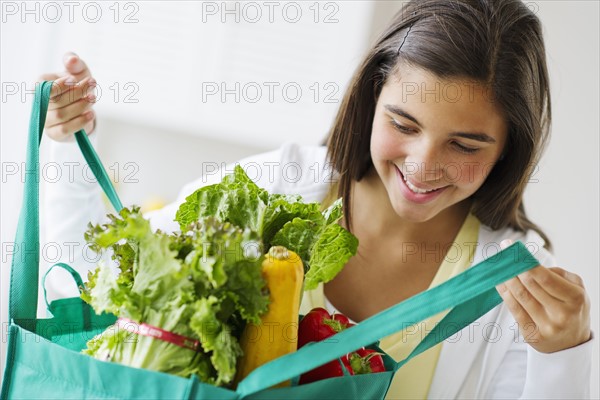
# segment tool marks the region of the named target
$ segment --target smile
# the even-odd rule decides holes
[[[427,190],[420,189],[413,185],[406,177],[407,176],[402,175],[403,178],[405,182],[409,188],[411,190],[415,193],[420,194],[428,193],[439,190],[440,188],[435,189]]]
[[[445,186],[433,189],[422,189],[417,187],[408,180],[406,176],[402,173],[398,167],[394,165],[397,174],[400,182],[400,190],[403,196],[408,200],[414,203],[421,204],[427,203],[434,200],[446,190],[450,186]]]

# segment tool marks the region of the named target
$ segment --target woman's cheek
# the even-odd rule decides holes
[[[375,125],[372,133],[370,146],[373,159],[382,160],[388,160],[391,155],[390,145],[386,143],[390,140],[386,140],[387,134],[378,129],[377,130]]]
[[[464,160],[453,164],[446,167],[446,172],[448,179],[456,185],[476,191],[484,182],[491,171],[492,164],[484,161],[485,160]]]

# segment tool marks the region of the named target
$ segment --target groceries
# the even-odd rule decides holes
[[[233,174],[226,176],[221,183],[201,188],[187,198],[177,212],[176,219],[182,231],[170,235],[160,231],[154,232],[137,207],[125,208],[116,216],[111,214],[109,223],[89,227],[85,237],[96,252],[109,250],[120,269],[117,276],[107,264],[100,263],[95,271],[89,274],[89,281],[82,296],[96,311],[114,313],[120,320],[100,335],[89,341],[85,353],[100,359],[187,377],[196,374],[201,381],[221,386],[230,386],[236,374],[238,361],[243,353],[239,340],[247,324],[261,324],[261,318],[269,309],[269,288],[262,272],[267,250],[275,246],[281,246],[297,254],[302,262],[304,275],[304,289],[310,289],[333,278],[356,252],[358,240],[337,223],[342,216],[341,199],[322,212],[318,203],[304,203],[299,196],[270,194],[253,183],[240,167],[236,167]],[[290,315],[285,320],[297,319],[297,315]]]
[[[270,295],[269,310],[261,316],[260,324],[248,323],[240,339],[243,353],[239,363],[236,379],[236,384],[258,367],[274,359],[297,350],[299,310],[303,279],[303,265],[298,255],[282,246],[273,246],[268,252],[262,266],[263,276],[266,280]],[[279,386],[289,385],[289,381]]]
[[[361,348],[318,367],[301,375],[299,384],[306,384],[320,380],[330,378],[346,375],[354,375],[381,372],[385,372],[385,368],[382,354],[372,349],[365,348]],[[352,328],[355,324],[342,314],[338,313],[331,314],[323,308],[314,308],[302,318],[299,325],[298,338],[298,349],[312,342],[317,342],[327,340],[337,333],[343,330]]]

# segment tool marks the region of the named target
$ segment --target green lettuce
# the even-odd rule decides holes
[[[319,203],[303,203],[301,196],[295,195],[270,194],[265,190],[258,187],[238,164],[232,174],[226,176],[221,183],[200,188],[186,198],[185,202],[181,204],[176,214],[176,220],[180,225],[182,232],[187,231],[193,222],[209,216],[214,216],[224,222],[229,222],[240,227],[254,230],[259,234],[266,249],[274,245],[282,245],[297,253],[302,259],[305,270],[305,290],[315,289],[320,282],[326,282],[334,278],[352,256],[357,252],[358,240],[352,234],[337,224],[342,216],[342,202],[340,198],[321,213]]]
[[[120,275],[115,275],[110,267],[100,263],[97,269],[89,274],[86,288],[82,296],[98,313],[109,312],[137,323],[144,323],[200,341],[201,349],[196,351],[149,337],[133,334],[115,325],[88,343],[86,354],[101,359],[186,377],[196,373],[202,381],[218,385],[225,385],[231,382],[235,375],[237,360],[241,353],[238,337],[246,322],[257,322],[268,307],[268,296],[261,270],[263,247],[256,232],[210,218],[198,221],[184,234],[166,234],[159,231],[153,233],[148,222],[135,207],[131,209],[125,208],[106,225],[89,226],[86,237],[96,251],[111,249],[120,269]]]

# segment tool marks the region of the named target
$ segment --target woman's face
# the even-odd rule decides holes
[[[474,194],[483,183],[503,151],[507,136],[507,124],[500,108],[491,97],[491,92],[485,87],[467,80],[442,80],[424,70],[416,68],[402,68],[400,79],[393,75],[383,87],[377,103],[373,124],[370,148],[374,166],[386,190],[393,209],[400,217],[415,222],[424,222]]]

